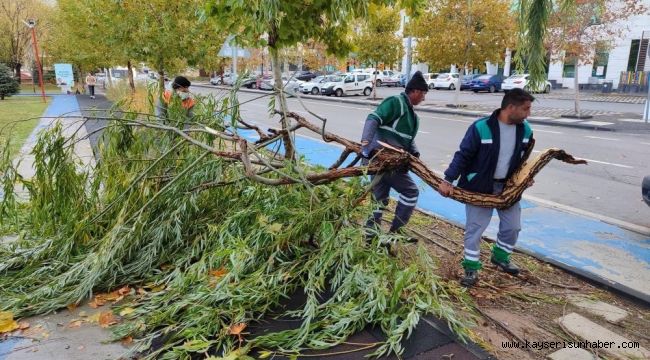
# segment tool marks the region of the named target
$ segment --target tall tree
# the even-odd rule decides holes
[[[220,0],[209,0],[207,7],[209,14],[218,18],[226,33],[235,34],[238,42],[256,47],[268,46],[271,55],[276,88],[281,89],[283,84],[281,79],[279,50],[312,40],[324,43],[329,51],[336,54],[347,54],[352,46],[345,38],[350,20],[367,17],[369,4],[388,5],[397,3],[410,9],[415,9],[420,0],[373,0],[351,1],[312,0],[304,2],[292,1],[260,0],[242,1]],[[284,142],[286,158],[293,159],[295,151],[289,134],[286,130],[290,128],[284,94],[279,92],[278,97],[282,113],[282,126],[285,131]]]
[[[45,30],[48,26],[48,14],[50,14],[50,7],[40,0],[0,0],[0,56],[0,60],[8,63],[13,70],[16,78],[20,81],[20,74],[22,66],[32,40],[31,30],[22,22],[32,18],[37,21],[36,33],[39,38],[45,33]]]
[[[644,13],[648,10],[640,0],[616,0],[612,1],[598,0],[576,0],[573,4],[563,7],[554,9],[550,17],[547,43],[553,60],[562,60],[566,63],[573,62],[574,66],[574,85],[575,89],[574,106],[575,116],[581,117],[579,83],[579,68],[583,65],[593,64],[595,59],[599,52],[606,51],[611,48],[616,40],[629,31],[623,22],[630,17]]]
[[[396,34],[399,28],[400,22],[400,11],[392,7],[378,6],[371,4],[368,18],[363,23],[356,42],[357,46],[357,58],[364,63],[371,63],[376,69],[381,62],[390,68],[401,59],[403,52],[402,41],[401,37]],[[373,98],[376,98],[376,74],[373,80]]]
[[[510,2],[505,0],[488,0],[478,1],[456,0],[429,0],[425,11],[408,25],[407,32],[418,38],[414,57],[419,61],[428,63],[432,69],[442,69],[454,64],[461,68],[466,65],[471,68],[484,68],[486,60],[495,63],[499,62],[506,48],[514,44],[516,24],[514,15],[510,10]]]

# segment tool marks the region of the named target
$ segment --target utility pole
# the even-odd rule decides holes
[[[36,61],[38,70],[39,78],[39,83],[41,90],[42,98],[43,102],[47,102],[45,94],[43,80],[42,65],[40,59],[35,31],[35,27],[36,23],[34,19],[28,19],[28,21],[23,21],[31,30],[32,38],[33,42],[34,54]]]

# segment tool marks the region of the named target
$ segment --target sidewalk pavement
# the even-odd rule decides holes
[[[590,130],[633,132],[650,132],[650,124],[642,121],[639,114],[604,111],[588,110],[583,111],[583,115],[591,115],[591,119],[578,119],[562,117],[564,115],[573,115],[573,110],[566,109],[548,108],[533,106],[532,116],[527,119],[532,123],[545,125],[569,127]],[[425,100],[422,104],[415,107],[418,112],[438,113],[445,114],[475,117],[489,116],[494,111],[494,106],[475,104],[462,108],[448,108],[445,103]],[[334,97],[318,95],[311,95],[299,94],[304,99],[373,106],[379,105],[381,99],[373,100],[364,96]],[[231,87],[202,84],[195,84],[193,86],[231,91]],[[268,94],[268,91],[241,88],[240,91],[261,94]],[[548,96],[551,94],[539,94],[539,96]]]

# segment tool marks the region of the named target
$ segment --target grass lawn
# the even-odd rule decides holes
[[[31,119],[42,115],[48,104],[44,103],[40,97],[10,97],[0,101],[0,146],[4,146],[7,137],[11,137],[11,144],[10,151],[13,157],[15,156],[33,129],[38,123],[40,119]],[[32,120],[25,121],[27,118]]]
[[[32,93],[40,94],[41,90],[38,84],[36,84],[36,90],[34,93],[34,85],[30,84],[21,84],[20,87],[20,93],[25,94],[34,94]],[[46,93],[47,92],[55,92],[60,93],[60,90],[61,91],[59,87],[53,84],[46,84],[44,85]]]

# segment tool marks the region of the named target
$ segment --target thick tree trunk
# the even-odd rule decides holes
[[[274,84],[277,94],[277,99],[280,105],[282,120],[281,118],[282,130],[286,132],[283,136],[283,140],[285,151],[285,157],[288,159],[293,160],[295,156],[295,152],[292,139],[287,129],[290,129],[290,121],[287,115],[287,109],[286,98],[284,93],[280,62],[280,59],[278,49],[270,46],[271,57],[274,76]]]
[[[132,94],[135,94],[135,87],[133,75],[132,66],[130,59],[129,61],[128,59],[127,64],[128,77],[129,85]]]
[[[22,64],[20,63],[16,63],[15,66],[15,75],[16,79],[20,85],[21,82],[22,84],[21,77],[21,72]]]

